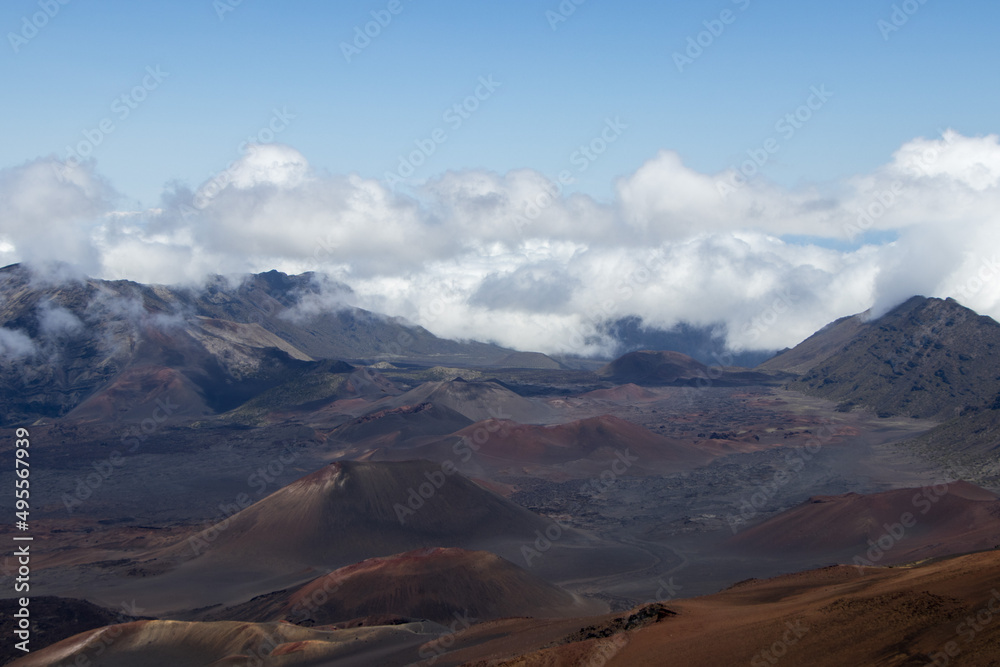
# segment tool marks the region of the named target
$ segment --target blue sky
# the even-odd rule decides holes
[[[628,131],[572,185],[599,198],[609,198],[615,178],[633,172],[660,149],[676,150],[688,166],[708,174],[726,169],[774,133],[774,122],[803,103],[811,86],[825,84],[835,97],[765,167],[764,176],[784,185],[826,181],[875,168],[905,141],[951,127],[968,136],[996,131],[997,85],[999,5],[987,2],[927,0],[886,42],[876,23],[891,16],[894,3],[868,0],[815,3],[755,0],[667,3],[587,0],[553,30],[545,12],[559,10],[559,2],[477,2],[401,0],[402,11],[348,64],[339,47],[389,1],[328,2],[244,0],[221,18],[212,1],[68,3],[15,54],[8,33],[21,33],[23,18],[40,11],[37,1],[12,0],[0,6],[0,24],[7,39],[0,53],[0,72],[9,94],[0,114],[5,133],[0,164],[8,167],[49,153],[62,157],[106,116],[116,120],[115,130],[94,150],[98,170],[128,199],[154,206],[165,183],[177,179],[193,187],[237,157],[238,143],[267,124],[274,108],[290,110],[296,117],[277,139],[300,150],[315,168],[379,178],[442,123],[442,112],[474,91],[479,77],[492,75],[502,86],[413,175],[420,180],[450,169],[483,168],[501,172],[527,166],[554,177],[580,145],[596,136],[607,117],[620,117]],[[123,122],[109,111],[113,100],[140,83],[148,65],[170,74]],[[736,18],[682,73],[672,58],[726,9]]]
[[[0,111],[0,264],[70,262],[89,276],[166,283],[197,283],[210,274],[239,275],[251,271],[317,272],[353,286],[353,305],[410,319],[443,336],[492,340],[519,349],[586,354],[608,353],[603,322],[636,315],[649,326],[718,325],[734,349],[777,349],[794,344],[835,318],[869,309],[884,310],[914,294],[955,298],[980,312],[1000,318],[1000,248],[999,4],[974,0],[712,1],[683,2],[382,0],[346,2],[237,0],[121,1],[8,0],[0,5],[0,73],[7,93]],[[344,57],[358,30],[379,33]],[[79,165],[70,150],[89,154]]]

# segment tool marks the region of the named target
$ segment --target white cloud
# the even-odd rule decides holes
[[[338,283],[325,274],[314,274],[312,282],[312,290],[304,290],[299,294],[295,295],[298,299],[293,307],[280,312],[280,317],[296,322],[300,322],[327,313],[332,313],[352,307],[354,299],[352,291],[349,286]]]
[[[44,263],[61,261],[72,262],[92,274],[100,269],[99,256],[91,240],[91,229],[95,219],[110,208],[114,192],[94,173],[92,163],[68,165],[51,158],[41,158],[18,166],[0,170],[0,234],[6,243],[14,247],[13,255],[19,260]]]
[[[729,174],[702,174],[686,166],[675,153],[663,151],[617,182],[615,200],[604,204],[584,195],[561,196],[558,185],[539,173],[525,168],[502,174],[476,170],[446,172],[409,197],[396,193],[377,180],[317,172],[297,150],[277,144],[253,148],[224,173],[193,190],[178,186],[165,193],[162,205],[141,215],[106,215],[108,191],[88,165],[70,173],[71,178],[53,179],[54,162],[39,161],[0,172],[0,197],[18,194],[11,217],[0,228],[9,253],[27,259],[94,257],[101,276],[167,283],[195,281],[210,273],[232,274],[273,269],[294,273],[316,269],[355,289],[348,297],[334,289],[310,300],[306,310],[353,304],[411,320],[443,336],[494,340],[514,347],[552,352],[608,352],[596,326],[607,319],[639,314],[648,325],[667,328],[679,322],[727,325],[730,346],[744,350],[791,346],[834,318],[870,308],[885,309],[915,293],[954,298],[980,311],[1000,318],[1000,269],[992,252],[1000,240],[1000,142],[996,136],[966,137],[950,131],[937,139],[918,138],[900,147],[880,169],[822,188],[780,188],[759,176],[723,196],[718,186]],[[31,226],[63,232],[52,247],[32,242]],[[860,244],[865,238],[883,238],[876,244]]]
[[[298,186],[305,180],[309,166],[305,157],[298,151],[288,146],[279,144],[249,144],[244,158],[238,162],[236,167],[232,172],[232,184],[239,189],[248,189],[262,185],[272,185],[282,188],[289,188]]]
[[[38,318],[40,333],[47,338],[54,339],[64,336],[71,336],[84,328],[83,324],[73,313],[66,309],[47,301],[38,305]]]
[[[18,359],[32,355],[37,351],[34,343],[31,338],[22,331],[0,327],[0,359],[7,360]]]

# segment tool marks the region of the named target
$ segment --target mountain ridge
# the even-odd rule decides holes
[[[983,408],[994,400],[1000,386],[1000,324],[991,318],[980,315],[954,301],[914,296],[877,319],[868,319],[862,314],[835,321],[795,347],[758,366],[758,370],[799,372],[799,376],[788,384],[789,388],[842,403],[844,409],[863,408],[884,415],[943,420],[955,416],[968,407]]]
[[[201,287],[148,285],[125,280],[109,281],[85,277],[50,283],[27,267],[15,264],[0,269],[0,349],[6,353],[0,363],[0,398],[6,423],[29,423],[39,418],[63,418],[102,390],[111,389],[123,372],[149,366],[147,373],[155,375],[155,366],[174,369],[195,385],[182,392],[187,402],[196,402],[191,414],[223,412],[289,379],[291,373],[308,368],[308,363],[330,359],[367,363],[374,359],[404,359],[432,364],[485,364],[522,359],[512,350],[478,342],[459,342],[439,338],[421,327],[340,303],[322,294],[314,274],[290,276],[275,271],[247,276],[235,285],[216,275]],[[213,405],[217,386],[226,386],[231,399]],[[336,294],[350,293],[345,285],[326,286]]]

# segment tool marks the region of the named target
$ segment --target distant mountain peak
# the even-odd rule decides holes
[[[793,372],[801,376],[790,385],[802,391],[841,402],[845,408],[860,407],[882,414],[938,419],[949,418],[967,406],[983,407],[995,398],[1000,374],[1000,324],[991,318],[979,315],[953,299],[913,296],[878,318],[866,320],[859,315],[839,319],[791,349],[758,366],[760,370]]]
[[[680,352],[660,350],[641,350],[625,354],[597,371],[597,375],[621,382],[639,382],[643,381],[674,382],[679,380],[696,378],[707,369],[705,365],[689,356]]]
[[[347,305],[337,296],[350,288],[307,273],[290,275],[277,271],[246,275],[240,283],[212,275],[200,287],[145,285],[125,280],[111,281],[45,273],[39,280],[34,267],[15,263],[0,270],[0,331],[10,343],[10,352],[0,365],[0,405],[5,423],[62,417],[84,402],[116,384],[119,375],[131,368],[151,364],[175,370],[197,412],[227,411],[280,384],[306,367],[291,362],[336,363],[345,360],[366,364],[379,359],[464,365],[490,365],[510,356],[514,351],[488,344],[440,339],[425,329]],[[102,414],[129,415],[128,392],[116,391],[116,403],[100,399],[90,405]],[[62,359],[64,368],[55,368],[49,360]],[[324,372],[343,373],[349,368],[329,368]]]

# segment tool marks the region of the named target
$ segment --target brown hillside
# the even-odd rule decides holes
[[[899,563],[925,558],[992,548],[1000,543],[1000,501],[995,494],[968,483],[960,481],[934,487],[900,489],[866,495],[852,493],[835,496],[819,496],[740,533],[729,541],[729,547],[740,551],[771,555],[777,559],[790,554],[820,556],[851,563],[855,556],[880,565]],[[870,540],[881,547],[869,554]]]
[[[285,620],[306,625],[326,625],[360,618],[395,615],[449,624],[458,616],[484,620],[517,616],[558,617],[604,612],[607,607],[601,603],[586,601],[538,578],[522,568],[489,552],[434,547],[386,557],[369,559],[337,570],[296,589],[263,596],[218,614],[222,618],[255,621]]]

